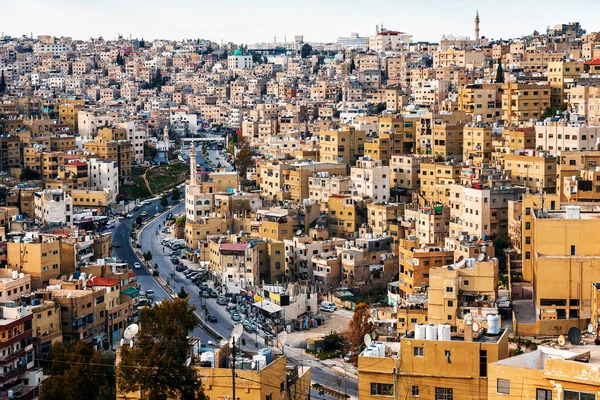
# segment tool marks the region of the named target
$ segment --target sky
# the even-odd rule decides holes
[[[594,0],[572,0],[567,2],[556,0],[505,0],[501,1],[431,0],[427,1],[387,0],[174,0],[30,0],[19,1],[0,0],[0,9],[5,17],[1,19],[0,28],[6,35],[19,36],[23,34],[65,36],[80,39],[102,36],[106,39],[114,39],[118,34],[147,39],[179,39],[198,38],[238,43],[271,42],[275,35],[278,42],[291,41],[295,35],[304,35],[304,41],[333,42],[340,36],[349,36],[351,32],[357,32],[362,36],[373,35],[377,24],[382,24],[388,29],[412,33],[415,41],[439,41],[443,33],[473,37],[475,11],[479,9],[481,35],[493,39],[517,37],[536,31],[544,32],[547,26],[577,21],[589,32],[600,31],[600,9]]]

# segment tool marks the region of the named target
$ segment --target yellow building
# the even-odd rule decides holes
[[[557,193],[559,193],[562,202],[579,202],[600,201],[600,190],[597,184],[600,174],[596,169],[600,164],[600,152],[596,151],[564,151],[560,153],[557,177]]]
[[[477,261],[473,259],[463,259],[461,262],[442,267],[432,268],[429,272],[428,311],[428,322],[436,324],[444,323],[463,328],[463,321],[467,315],[471,316],[473,321],[484,323],[488,314],[498,312],[495,304],[497,300],[498,265],[497,261]]]
[[[449,325],[427,325],[422,329],[432,329],[436,333],[426,337],[413,331],[401,338],[399,351],[395,352],[395,343],[375,344],[372,351],[370,347],[361,353],[358,359],[358,388],[361,399],[380,399],[384,396],[403,399],[416,398],[432,400],[451,399],[477,400],[487,398],[488,388],[488,364],[508,358],[508,332],[504,329],[493,335],[483,331],[473,332],[471,326],[468,327],[470,332],[463,335],[451,334]],[[385,353],[389,345],[392,356],[384,356],[376,351],[383,345]],[[443,339],[436,332],[445,332]]]
[[[316,173],[325,173],[331,175],[338,175],[343,176],[347,174],[347,165],[339,163],[314,163],[312,161],[290,164],[289,166],[289,170],[284,176],[283,188],[285,192],[289,192],[290,198],[291,200],[299,202],[309,197],[309,178],[313,176]]]
[[[45,359],[49,357],[50,351],[54,345],[62,342],[62,335],[61,312],[60,307],[56,302],[48,300],[42,300],[37,304],[31,306],[31,310],[34,317],[32,321],[32,331],[36,356],[37,358]]]
[[[566,89],[572,86],[575,86],[584,72],[584,62],[572,61],[567,62],[563,61],[559,61],[557,62],[549,62],[547,69],[548,80],[551,90],[551,105],[555,107],[563,106],[567,98]]]
[[[491,159],[492,145],[492,126],[488,124],[476,125],[464,125],[463,134],[463,160],[465,161],[470,160],[472,166],[480,166],[484,163],[489,163]]]
[[[324,162],[342,163],[348,165],[353,165],[358,158],[364,156],[364,146],[366,134],[365,131],[357,130],[353,127],[349,126],[345,126],[338,130],[329,130],[319,133],[320,143],[320,157],[319,161]]]
[[[445,160],[448,158],[457,157],[461,157],[463,153],[463,131],[464,123],[447,123],[435,123],[433,126],[433,143],[432,150],[433,154],[436,158],[439,157]]]
[[[534,127],[510,127],[512,128],[507,128],[502,131],[502,137],[503,145],[508,148],[509,152],[514,154],[515,150],[536,149],[536,133]]]
[[[509,124],[518,124],[526,122],[532,119],[540,119],[545,110],[550,106],[550,88],[548,85],[509,83],[503,85],[502,102],[502,120]]]
[[[78,112],[85,110],[84,100],[81,100],[81,103],[62,103],[58,105],[58,114],[60,123],[67,126],[71,131],[78,132]]]
[[[445,205],[449,205],[450,187],[452,184],[460,182],[461,165],[448,162],[438,162],[434,163],[421,163],[420,168],[421,172],[420,177],[420,194],[425,201],[429,203],[440,203]]]
[[[355,233],[358,229],[358,219],[356,205],[351,196],[345,195],[335,195],[328,198],[328,227],[331,236],[342,237],[346,237]]]
[[[499,400],[508,398],[531,399],[558,399],[571,400],[596,399],[600,394],[600,346],[576,346],[569,345],[559,348],[541,346],[533,351],[491,363],[488,367],[488,385],[487,400]]]
[[[453,260],[453,252],[433,244],[429,245],[416,239],[401,239],[399,245],[398,251],[399,255],[399,288],[405,298],[416,292],[424,293],[426,288],[430,283],[430,268],[452,264]]]
[[[48,284],[50,280],[55,278],[61,274],[61,267],[60,242],[52,235],[45,236],[43,235],[38,237],[35,241],[31,241],[22,243],[7,242],[7,253],[8,267],[31,276],[31,281],[32,289],[38,289]]]
[[[78,207],[82,208],[91,209],[98,211],[98,214],[104,214],[107,206],[115,202],[116,198],[116,194],[108,190],[72,190],[71,195],[74,207]]]
[[[381,237],[384,233],[390,235],[390,226],[393,224],[398,222],[398,218],[404,214],[404,205],[397,203],[369,203],[367,206],[368,226],[372,229],[372,231]]]
[[[203,247],[199,246],[199,242],[206,241],[207,237],[213,235],[221,235],[226,233],[230,226],[229,219],[224,216],[224,215],[218,214],[214,217],[196,217],[197,221],[193,222],[186,220],[185,233],[186,247],[187,247],[193,250],[199,250],[200,254],[199,253],[200,260],[206,260]]]
[[[93,142],[88,142],[84,143],[84,150],[94,156],[102,158],[106,160],[118,162],[119,168],[119,181],[122,182],[131,179],[131,167],[133,158],[132,143],[126,140],[104,140],[102,135],[98,135]],[[114,130],[110,130],[111,134],[105,132],[105,136],[110,136]]]
[[[525,279],[526,270],[531,262],[533,288],[535,295],[535,314],[528,317],[534,320],[517,319],[516,329],[521,334],[565,334],[571,326],[586,329],[590,316],[592,293],[592,283],[600,281],[600,251],[591,232],[596,232],[600,227],[600,213],[593,207],[585,207],[573,205],[564,206],[560,209],[551,210],[548,206],[548,199],[544,199],[544,207],[537,202],[532,206],[524,200],[523,239],[523,274]]]
[[[529,189],[532,193],[539,193],[543,191],[547,193],[554,193],[557,185],[557,157],[545,153],[528,150],[526,151],[516,151],[515,154],[508,154],[502,155],[501,162],[504,170],[510,170],[511,174],[511,184],[518,186],[524,186]]]
[[[464,111],[471,116],[473,121],[477,120],[477,116],[481,116],[482,122],[494,122],[500,118],[501,110],[501,96],[499,90],[500,85],[494,84],[475,84],[458,88],[458,110]]]

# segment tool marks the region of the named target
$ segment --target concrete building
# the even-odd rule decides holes
[[[0,303],[13,302],[21,303],[21,296],[27,296],[31,294],[31,276],[24,273],[20,273],[16,270],[6,269],[0,269]]]
[[[450,199],[450,185],[460,182],[461,165],[448,162],[444,163],[442,162],[428,163],[422,162],[420,167],[421,171],[420,180],[421,184],[420,189],[420,195],[426,202],[433,203],[440,203],[445,205],[449,205]]]
[[[119,170],[117,161],[111,161],[95,158],[90,158],[88,161],[88,176],[89,180],[88,187],[93,190],[98,190],[107,189],[116,196],[119,192]]]
[[[227,63],[228,69],[232,70],[237,69],[253,69],[253,61],[251,55],[244,55],[240,49],[236,49],[232,55],[227,57]]]
[[[358,231],[359,219],[357,213],[355,201],[350,195],[334,195],[329,197],[328,204],[328,217],[327,221],[329,231],[331,236],[341,237],[346,238]]]
[[[351,178],[356,195],[366,197],[371,199],[375,202],[384,202],[388,200],[390,195],[389,181],[390,169],[388,166],[383,166],[381,161],[377,160],[373,160],[367,157],[361,157],[356,161],[356,166],[351,168]]]
[[[348,165],[353,165],[358,158],[364,155],[365,131],[357,130],[353,127],[346,126],[339,130],[319,132],[320,148],[320,162],[327,162],[340,163]]]
[[[419,187],[420,181],[419,179],[421,159],[419,157],[412,155],[392,155],[390,159],[390,188],[399,188],[412,191]]]
[[[554,193],[557,186],[557,157],[548,154],[544,152],[538,152],[530,150],[518,150],[511,154],[506,154],[502,155],[501,162],[503,169],[511,171],[511,181],[513,185],[524,186],[529,189],[532,193],[539,193],[543,191],[547,193]]]
[[[550,105],[550,86],[543,84],[533,84],[510,83],[503,85],[502,102],[502,120],[511,125],[517,125],[534,120],[540,120],[543,113]]]
[[[448,234],[449,230],[450,215],[450,211],[449,207],[438,205],[431,207],[425,206],[405,205],[404,215],[401,219],[400,224],[404,229],[405,237],[413,236],[421,242],[426,244],[441,243]]]
[[[536,141],[536,148],[540,150],[546,150],[550,153],[555,155],[565,151],[574,151],[597,150],[600,143],[600,126],[585,126],[575,123],[569,123],[562,121],[539,123],[535,125]]]
[[[35,218],[38,223],[45,224],[63,226],[73,226],[73,201],[70,195],[64,192],[60,189],[54,190],[45,190],[40,192],[36,192],[34,196],[35,210]]]
[[[491,154],[493,150],[492,145],[492,126],[488,124],[466,124],[463,129],[463,160],[474,166],[480,166],[484,163],[489,163],[491,159]]]

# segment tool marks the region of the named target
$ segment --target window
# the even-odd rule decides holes
[[[563,399],[566,400],[595,400],[596,398],[595,394],[581,392],[566,390],[565,389]]]
[[[453,307],[453,301],[452,300],[448,300],[448,307]]]
[[[394,389],[393,384],[373,383],[371,383],[371,395],[374,396],[393,396],[394,394]]]
[[[412,396],[415,397],[419,397],[419,386],[412,386]]]
[[[480,371],[479,376],[482,377],[487,377],[487,350],[480,350]]]
[[[530,230],[530,222],[526,222],[525,227],[526,230]]]
[[[536,389],[536,400],[552,400],[552,392],[551,390],[541,389]]]
[[[446,292],[448,293],[452,293],[453,291],[453,287],[446,287]]]
[[[414,347],[414,356],[417,357],[423,357],[424,355],[424,348],[422,347]]]
[[[576,247],[575,245],[571,245],[571,256],[574,256],[576,252]]]
[[[510,381],[506,379],[502,379],[498,378],[497,381],[497,393],[504,394],[510,394]]]
[[[531,254],[530,252],[526,252],[525,257],[526,261],[527,260],[531,259]]]
[[[436,386],[435,391],[435,399],[438,400],[453,400],[453,389],[451,388],[437,388]]]

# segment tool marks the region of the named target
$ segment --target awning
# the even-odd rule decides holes
[[[139,289],[133,288],[129,288],[127,289],[122,291],[121,293],[129,296],[133,297],[139,294]]]
[[[264,300],[261,302],[256,302],[252,305],[256,307],[257,307],[266,312],[270,314],[281,312],[283,309],[282,307],[268,300]]]

